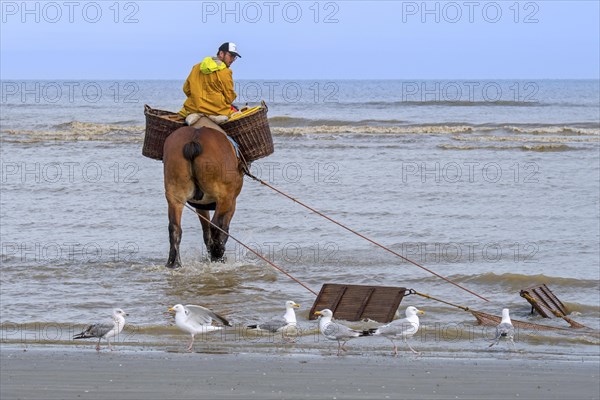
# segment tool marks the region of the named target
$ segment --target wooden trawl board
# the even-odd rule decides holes
[[[407,289],[402,287],[371,286],[361,285],[331,284],[324,284],[310,311],[309,319],[313,320],[317,318],[314,314],[315,311],[319,311],[328,308],[332,311],[336,319],[351,321],[358,321],[367,318],[383,323],[391,322],[404,296]]]
[[[521,290],[520,295],[525,298],[540,315],[546,318],[551,318],[555,317],[554,311],[557,311],[564,316],[568,314],[567,310],[563,304],[544,283],[542,285],[530,287],[526,289]],[[531,300],[527,297],[534,298]]]

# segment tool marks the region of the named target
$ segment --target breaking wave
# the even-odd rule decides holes
[[[600,138],[592,137],[573,137],[569,136],[565,137],[557,136],[538,136],[534,137],[514,136],[502,136],[498,135],[478,136],[474,136],[456,136],[452,137],[453,140],[469,142],[531,142],[562,143],[566,142],[581,143],[591,143],[598,142]]]
[[[550,276],[542,274],[533,275],[529,275],[510,273],[498,274],[491,272],[482,274],[465,276],[456,276],[451,278],[460,282],[487,285],[505,285],[516,288],[521,288],[537,284],[549,284],[572,288],[589,289],[598,288],[599,282],[594,279],[581,279],[561,277]]]
[[[128,125],[126,121],[109,124],[103,124],[75,121],[58,124],[47,129],[41,130],[24,130],[14,129],[2,130],[2,139],[11,142],[32,142],[55,141],[103,141],[122,142],[139,141],[143,140],[144,130],[143,126]]]
[[[465,146],[458,145],[442,144],[437,147],[446,150],[516,150],[538,152],[559,152],[579,150],[581,149],[563,144],[541,144],[533,145],[511,146],[482,145],[481,146],[473,145],[463,145]]]
[[[464,123],[453,123],[407,124],[400,120],[374,120],[370,119],[355,121],[324,119],[313,119],[278,116],[270,118],[271,133],[276,136],[333,135],[353,134],[364,135],[453,135],[452,139],[459,141],[482,142],[504,142],[544,142],[544,148],[534,144],[520,147],[524,151],[564,151],[570,148],[546,145],[550,143],[561,143],[572,142],[587,143],[598,142],[600,135],[600,125],[591,123],[583,123],[567,125],[523,124],[485,124],[479,125]],[[101,123],[74,121],[65,122],[39,129],[2,129],[1,134],[3,140],[14,142],[75,141],[95,141],[134,142],[143,140],[145,127],[137,124],[136,121],[126,120],[110,123]]]

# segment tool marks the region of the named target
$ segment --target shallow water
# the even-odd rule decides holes
[[[370,244],[246,177],[230,233],[317,292],[324,282],[407,287],[471,309],[498,315],[508,306],[514,319],[566,328],[566,322],[531,316],[529,304],[519,296],[520,289],[544,283],[572,310],[572,318],[596,330],[600,328],[599,211],[599,183],[598,128],[593,111],[581,120],[577,114],[564,117],[565,123],[531,125],[537,114],[528,121],[508,120],[493,111],[486,126],[478,127],[488,105],[474,106],[476,117],[462,122],[469,128],[456,128],[455,120],[440,115],[461,108],[455,105],[408,105],[405,111],[441,107],[428,123],[416,118],[407,124],[395,123],[391,110],[378,122],[350,125],[351,118],[328,126],[316,117],[306,125],[309,111],[297,112],[302,121],[281,120],[301,105],[273,107],[275,154],[252,164],[252,173],[270,184],[365,235],[490,300],[485,302]],[[290,298],[303,305],[298,314],[302,333],[293,348],[299,351],[334,348],[315,333],[316,324],[307,317],[315,296],[230,239],[224,264],[207,262],[198,220],[188,209],[183,213],[182,270],[173,271],[164,269],[168,248],[166,205],[162,185],[162,163],[142,157],[142,124],[139,107],[124,108],[118,124],[100,111],[99,118],[65,118],[27,131],[15,110],[3,115],[1,224],[2,242],[1,304],[2,340],[17,343],[74,343],[69,338],[86,323],[105,319],[116,305],[130,313],[129,324],[119,341],[127,345],[170,348],[188,339],[173,326],[166,309],[176,303],[205,305],[228,317],[237,328],[201,339],[205,345],[280,349],[277,338],[248,335],[243,326],[283,313],[283,303]],[[486,351],[492,329],[477,326],[471,313],[413,295],[404,299],[401,308],[412,304],[427,311],[412,347],[431,352]],[[517,349],[529,358],[544,354],[598,356],[598,333],[539,332],[518,332]],[[388,351],[389,341],[370,338],[350,342],[355,351]],[[367,121],[373,116],[364,112],[354,120]]]

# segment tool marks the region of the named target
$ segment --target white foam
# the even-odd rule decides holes
[[[362,126],[340,125],[334,126],[293,127],[284,127],[272,128],[273,134],[286,135],[326,134],[342,134],[346,133],[355,134],[442,134],[465,133],[471,132],[475,129],[471,126],[465,125],[452,126],[446,125],[402,126]],[[485,130],[490,130],[494,128],[482,129]]]
[[[570,143],[574,142],[579,143],[591,143],[598,142],[598,138],[593,137],[551,136],[537,136],[533,138],[532,137],[516,136],[481,136],[453,136],[452,140],[471,142],[517,142],[521,143],[526,142],[530,142],[563,143]]]

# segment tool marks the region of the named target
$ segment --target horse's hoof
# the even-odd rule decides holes
[[[182,267],[181,263],[168,263],[164,266],[167,268],[172,269],[177,269]]]

